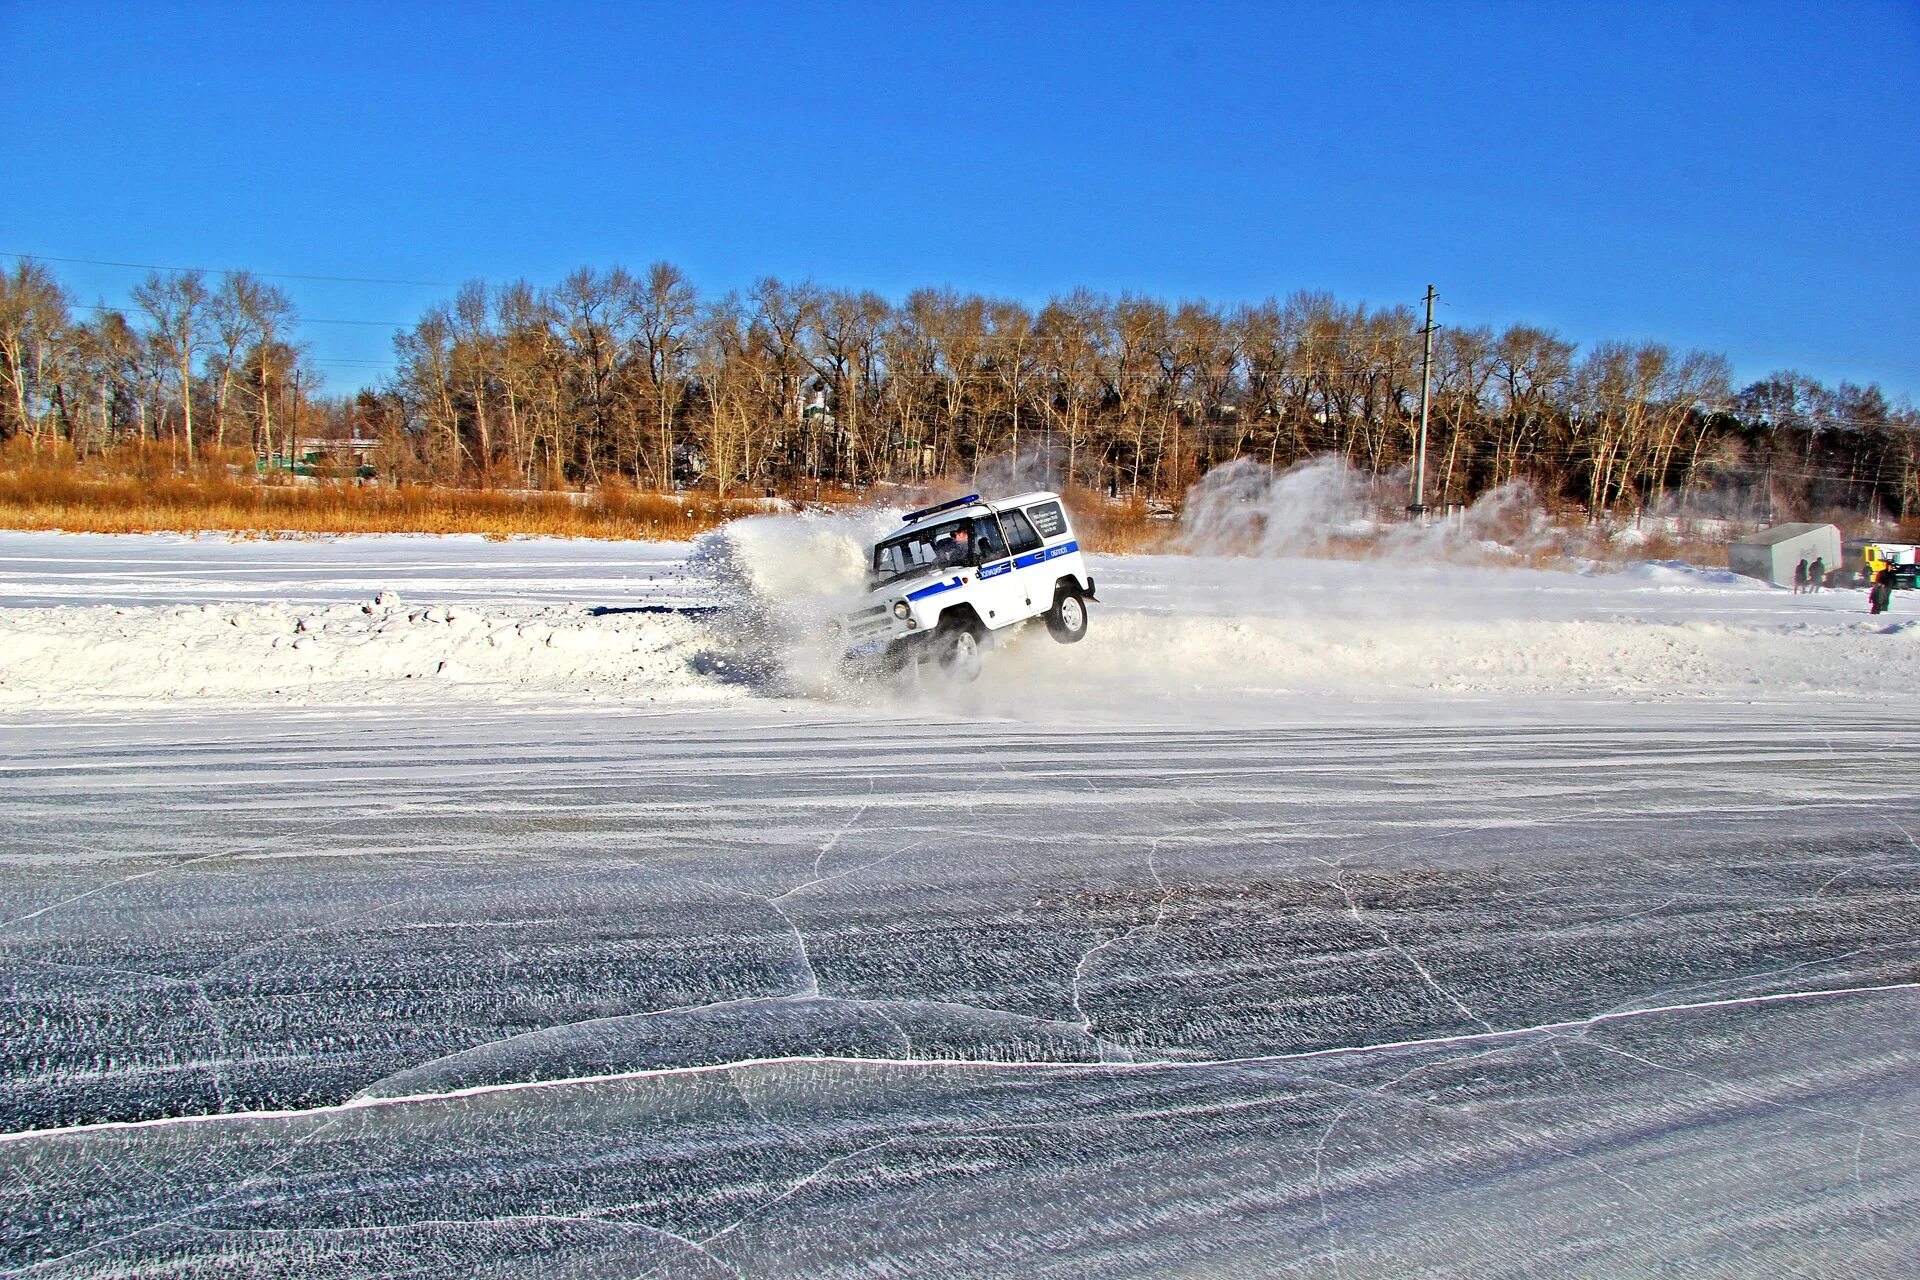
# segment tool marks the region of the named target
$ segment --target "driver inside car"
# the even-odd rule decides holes
[[[972,564],[972,550],[969,527],[963,524],[955,528],[950,537],[939,544],[940,564],[945,567],[957,567]]]

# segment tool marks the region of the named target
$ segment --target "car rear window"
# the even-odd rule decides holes
[[[1066,523],[1060,502],[1048,501],[1025,509],[1042,538],[1049,540],[1063,535],[1066,531]]]
[[[1019,511],[1009,511],[1001,514],[1000,519],[1007,538],[1009,552],[1018,555],[1039,547],[1042,541],[1025,514]]]

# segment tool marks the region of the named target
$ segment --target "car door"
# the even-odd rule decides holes
[[[994,515],[977,518],[972,538],[977,551],[975,562],[978,566],[975,599],[976,608],[984,622],[991,628],[999,628],[1023,616],[1018,603],[1019,588],[999,521]]]
[[[1051,606],[1052,586],[1046,572],[1041,537],[1025,514],[1018,510],[1000,512],[999,519],[1012,569],[1005,576],[1008,580],[1008,608],[1010,617],[1023,618],[1034,616]]]

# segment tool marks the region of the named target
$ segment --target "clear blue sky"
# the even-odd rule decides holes
[[[98,5],[11,0],[0,5],[7,64],[0,100],[0,251],[315,275],[551,282],[572,266],[673,260],[709,292],[744,286],[763,273],[898,294],[931,283],[1037,301],[1074,286],[1236,302],[1312,287],[1371,304],[1415,303],[1429,281],[1442,291],[1444,324],[1538,322],[1579,341],[1647,338],[1728,353],[1743,379],[1783,366],[1920,395],[1920,4],[1114,4]],[[407,322],[451,288],[282,281],[308,317]],[[377,378],[391,348],[383,328],[314,324],[307,330],[334,390]],[[87,301],[122,302],[138,271],[59,264]]]

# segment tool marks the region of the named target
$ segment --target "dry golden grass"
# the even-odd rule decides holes
[[[1080,542],[1089,551],[1108,554],[1157,554],[1174,551],[1179,529],[1177,520],[1154,516],[1144,500],[1112,500],[1091,490],[1071,489],[1062,494],[1070,513]]]
[[[18,437],[0,452],[0,528],[102,533],[207,532],[266,537],[386,533],[476,534],[492,538],[539,536],[602,539],[683,540],[734,519],[768,510],[774,503],[763,497],[649,493],[614,482],[589,493],[451,489],[419,485],[373,485],[254,476],[249,452],[204,450],[190,467],[178,452],[162,446],[128,446],[78,461],[62,444],[33,448]],[[1084,545],[1091,551],[1120,554],[1171,551],[1178,531],[1174,520],[1153,516],[1144,501],[1111,500],[1091,490],[1073,490],[1065,494]],[[782,499],[807,506],[842,507],[873,500],[871,496],[842,486],[809,484],[782,491]]]
[[[253,478],[248,454],[203,458],[191,470],[178,466],[164,449],[126,450],[80,462],[58,450],[29,451],[14,441],[0,458],[0,528],[110,533],[169,532],[285,536],[406,532],[475,534],[500,539],[518,536],[668,540],[689,538],[736,517],[768,509],[763,499],[644,493],[613,484],[591,493],[485,491]]]
[[[496,538],[539,536],[600,539],[682,540],[775,505],[765,497],[651,493],[612,483],[588,493],[452,489],[418,485],[365,485],[254,477],[250,452],[205,450],[192,466],[167,446],[127,447],[79,461],[62,445],[32,447],[17,437],[0,450],[0,528],[83,532],[212,532],[265,537],[376,533],[464,533]],[[1075,488],[1063,492],[1085,548],[1114,555],[1178,551],[1180,524],[1141,500],[1110,499],[1097,491]],[[1702,564],[1726,564],[1723,544],[1656,532],[1639,545],[1614,545],[1599,528],[1580,535],[1576,525],[1551,546],[1509,562],[1556,568],[1577,560],[1677,559]],[[876,500],[872,494],[820,483],[782,492],[783,499],[807,506],[846,507]],[[1310,553],[1336,559],[1368,559],[1378,555],[1377,538],[1337,538]],[[934,485],[919,499],[929,503],[960,494]],[[1910,524],[1905,536],[1920,535]]]

